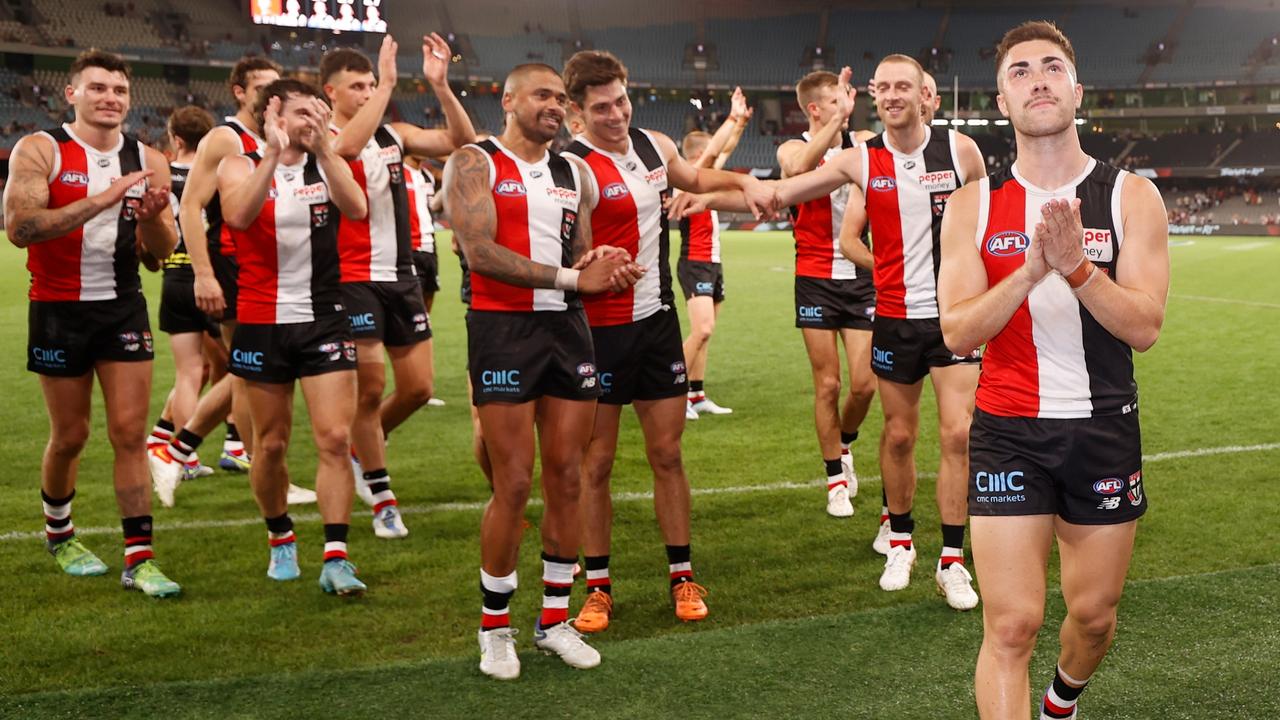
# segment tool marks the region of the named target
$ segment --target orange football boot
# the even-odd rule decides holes
[[[678,619],[685,622],[698,621],[707,617],[709,611],[702,598],[706,596],[708,592],[705,588],[691,581],[676,584],[671,590],[675,606],[675,614]]]
[[[612,612],[613,600],[611,594],[597,590],[589,593],[583,606],[573,624],[575,628],[580,632],[589,634],[602,632],[608,628]]]

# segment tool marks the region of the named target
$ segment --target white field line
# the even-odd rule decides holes
[[[1144,456],[1144,463],[1153,463],[1176,459],[1280,450],[1280,442],[1244,446],[1240,445],[1164,452]],[[807,482],[787,481],[754,485],[704,488],[692,488],[691,493],[696,496],[731,495],[784,490],[810,490],[825,484],[825,479],[817,479]],[[155,531],[160,532],[241,527],[262,524],[261,517],[215,520],[198,520],[156,524]],[[483,510],[485,502],[456,502],[401,507],[402,514],[428,514],[432,513]],[[43,531],[12,531],[0,535],[0,542],[40,539],[44,537]],[[653,500],[653,492],[624,492],[613,494],[613,500],[623,502]],[[119,527],[77,527],[77,535],[98,535],[119,533]],[[314,522],[320,520],[319,513],[291,514],[295,522]],[[879,475],[860,478],[865,483],[879,483]],[[542,504],[540,498],[530,498],[529,505],[534,506]],[[934,473],[919,473],[922,478],[934,477]],[[354,510],[358,513],[361,508],[357,506]]]
[[[1195,295],[1173,294],[1170,297],[1180,299],[1207,302],[1211,302],[1240,305],[1273,309],[1280,309],[1280,304],[1263,302]]]
[[[1223,247],[1222,249],[1228,251],[1237,251],[1235,252],[1247,251],[1270,246],[1272,242],[1266,241],[1258,241],[1249,243],[1234,245],[1228,245]]]

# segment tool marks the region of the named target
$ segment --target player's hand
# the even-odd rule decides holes
[[[393,90],[398,80],[398,70],[396,64],[396,55],[398,48],[398,44],[391,35],[387,33],[384,37],[379,50],[377,64],[378,74],[377,81],[380,88],[384,87],[389,90]]]
[[[578,279],[578,292],[585,294],[596,294],[614,290],[618,285],[620,277],[624,283],[626,278],[642,276],[645,269],[637,266],[620,274],[618,270],[623,270],[629,265],[635,265],[626,259],[625,253],[608,253],[598,257],[581,270]],[[633,279],[629,284],[622,285],[621,290],[635,283]]]
[[[837,90],[837,106],[838,116],[847,121],[854,111],[857,89],[851,85],[852,69],[846,66],[840,71]]]
[[[631,256],[625,249],[607,245],[601,245],[590,249],[574,263],[573,268],[580,270],[598,259],[605,257],[620,257],[624,262],[631,262]]]
[[[1049,267],[1064,275],[1068,274],[1077,268],[1084,258],[1083,245],[1083,228],[1079,211],[1080,201],[1077,197],[1070,200],[1052,200],[1042,206],[1040,225],[1044,226],[1044,232],[1040,237],[1044,258]]]
[[[289,146],[289,140],[285,125],[284,118],[280,116],[281,104],[279,97],[272,97],[264,111],[263,131],[266,144],[264,155],[268,154],[277,155],[285,148]]]
[[[686,192],[682,192],[666,200],[664,206],[667,211],[668,220],[681,220],[692,215],[698,214],[708,209],[708,202],[706,196]]]
[[[220,285],[214,276],[196,273],[194,284],[195,301],[198,308],[204,313],[216,319],[220,319],[226,307],[225,299]]]
[[[318,98],[310,98],[307,110],[307,123],[309,139],[308,150],[318,156],[322,156],[328,153],[332,147],[332,134],[330,128],[331,111],[328,105]]]
[[[634,286],[644,275],[647,269],[639,264],[633,262],[629,262],[618,269],[610,276],[610,284],[612,292],[622,292]]]
[[[1022,269],[1033,285],[1040,282],[1050,271],[1050,267],[1045,260],[1043,250],[1043,239],[1048,231],[1043,223],[1037,223],[1034,229],[1027,248],[1024,252],[1024,262]]]
[[[740,87],[735,87],[731,99],[731,107],[729,119],[740,123],[750,116],[745,96]]]
[[[452,55],[449,45],[439,34],[433,32],[423,37],[423,73],[428,82],[434,87],[447,83],[447,74]]]
[[[779,205],[776,188],[755,178],[751,178],[743,190],[744,198],[746,203],[756,220],[767,220],[776,217]]]
[[[121,202],[130,188],[145,180],[154,174],[154,170],[144,169],[127,174],[116,180],[105,190],[95,196],[95,200],[105,209]],[[168,203],[167,193],[164,202]]]
[[[147,221],[157,216],[165,208],[170,207],[170,188],[167,186],[159,188],[152,187],[145,190],[139,205],[135,210],[135,216],[138,221]]]

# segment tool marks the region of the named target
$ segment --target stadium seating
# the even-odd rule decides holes
[[[1275,9],[1247,8],[1234,8],[1222,5],[1192,7],[1183,32],[1175,41],[1171,61],[1157,66],[1150,80],[1162,82],[1213,82],[1240,76],[1244,71],[1248,59],[1260,42],[1280,31]]]
[[[1138,140],[1130,152],[1128,156],[1137,159],[1134,164],[1141,167],[1199,167],[1208,166],[1229,147],[1235,138],[1228,134],[1192,133],[1176,133]]]
[[[1280,131],[1273,130],[1269,131],[1247,134],[1242,138],[1242,142],[1237,146],[1220,162],[1220,166],[1247,166],[1280,165]]]

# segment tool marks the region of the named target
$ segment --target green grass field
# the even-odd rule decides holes
[[[828,519],[812,422],[810,373],[792,316],[791,241],[780,233],[725,233],[728,296],[710,353],[709,394],[736,413],[689,424],[683,446],[694,495],[694,565],[713,614],[699,625],[679,625],[667,605],[665,557],[647,493],[652,487],[634,416],[627,414],[614,479],[618,501],[612,572],[618,605],[613,627],[593,642],[605,658],[600,669],[581,673],[532,651],[532,623],[540,598],[537,532],[527,532],[512,617],[521,628],[522,678],[502,685],[481,676],[476,666],[478,523],[487,488],[471,457],[457,265],[445,258],[435,311],[438,393],[448,406],[423,410],[392,436],[388,461],[412,535],[401,542],[374,539],[364,508],[357,506],[350,547],[371,592],[353,603],[323,595],[316,585],[322,542],[314,508],[297,513],[304,580],[280,585],[266,579],[264,530],[244,477],[223,473],[181,486],[176,509],[155,508],[157,553],[166,570],[185,587],[182,599],[157,603],[118,587],[121,544],[99,397],[74,509],[80,535],[114,567],[106,578],[63,577],[42,548],[38,480],[46,423],[38,383],[24,368],[27,281],[22,254],[5,244],[0,267],[0,384],[7,397],[0,409],[0,560],[7,569],[0,604],[0,717],[308,718],[313,717],[717,717],[963,718],[975,716],[970,678],[982,630],[980,613],[953,613],[935,593],[930,569],[940,541],[930,479],[922,479],[916,511],[921,558],[909,589],[888,595],[876,586],[883,559],[872,552],[880,489],[874,452],[882,420],[875,407],[854,450],[863,480],[853,520]],[[1280,522],[1277,359],[1280,355],[1280,241],[1251,238],[1199,238],[1172,246],[1173,286],[1164,333],[1156,347],[1138,360],[1151,510],[1142,521],[1115,647],[1080,705],[1088,718],[1265,718],[1280,712]],[[1062,597],[1051,591],[1047,623],[1033,665],[1033,691],[1047,682],[1056,654]],[[927,390],[918,458],[922,473],[937,469],[936,431]],[[289,461],[295,480],[310,486],[315,461],[306,432],[299,432]],[[173,377],[167,345],[157,336],[153,418]],[[158,277],[147,282],[153,318],[158,306]]]

